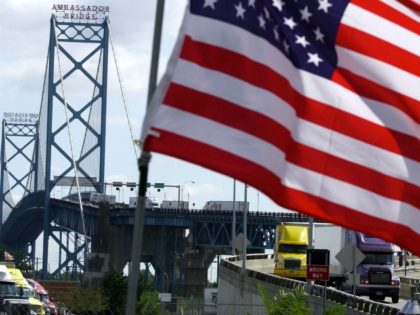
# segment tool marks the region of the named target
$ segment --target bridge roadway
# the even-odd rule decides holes
[[[194,246],[221,248],[230,247],[232,216],[232,211],[212,210],[154,209],[146,209],[145,225],[189,229],[194,233]],[[12,248],[21,249],[25,247],[39,236],[43,229],[44,197],[44,192],[40,191],[26,196],[16,207],[1,227],[0,241]],[[250,249],[254,250],[273,249],[274,231],[276,225],[281,222],[307,222],[307,217],[299,214],[289,213],[263,212],[248,212],[248,233],[251,244]],[[50,221],[71,231],[83,233],[80,211],[78,203],[68,200],[50,198]],[[133,225],[134,219],[134,209],[124,204],[117,204],[111,207],[110,224],[115,225]],[[93,236],[98,228],[97,223],[99,204],[84,203],[86,230],[88,236]],[[237,210],[237,233],[242,232],[243,213]]]
[[[201,296],[204,288],[207,284],[207,270],[217,254],[231,254],[232,211],[202,210],[159,209],[146,209],[145,228],[142,261],[152,265],[158,276],[156,286],[161,289],[188,296]],[[107,204],[96,205],[85,203],[84,210],[87,233],[92,239],[92,252],[89,270],[92,274],[92,278],[99,277],[111,267],[121,271],[130,258],[132,227],[134,220],[134,210],[125,205],[119,204],[111,206]],[[13,249],[27,250],[29,244],[33,245],[43,229],[44,192],[40,191],[26,196],[16,207],[1,228],[0,242]],[[250,242],[249,253],[261,252],[265,249],[272,249],[275,238],[275,226],[281,222],[307,222],[307,217],[297,214],[289,213],[249,212],[248,217],[247,235]],[[50,220],[55,226],[83,234],[79,204],[71,200],[50,199]],[[236,234],[242,233],[243,212],[237,211]]]

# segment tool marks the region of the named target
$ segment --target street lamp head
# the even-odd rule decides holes
[[[181,186],[181,201],[183,201],[183,197],[184,185],[188,183],[196,184],[195,183],[195,181],[189,180],[188,181],[184,181],[184,182]],[[189,193],[187,189],[188,196],[189,198]]]

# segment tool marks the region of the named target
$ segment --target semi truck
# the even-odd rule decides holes
[[[29,302],[30,301],[26,298],[19,296],[19,291],[16,286],[15,282],[10,279],[10,275],[8,271],[6,266],[0,264],[0,314],[11,315],[30,315],[31,313]]]
[[[7,265],[8,270],[12,281],[15,282],[17,288],[20,296],[28,299],[29,305],[31,312],[37,315],[46,315],[42,304],[38,299],[34,298],[31,291],[32,289],[22,274],[21,271],[13,266]]]
[[[233,201],[207,201],[204,207],[203,206],[203,210],[219,210],[232,211],[233,209],[233,205],[234,205]],[[241,201],[235,201],[235,210],[238,211],[244,211],[245,207],[245,202]],[[249,202],[246,202],[247,209],[249,209]]]
[[[57,309],[55,305],[50,299],[46,290],[41,284],[36,281],[32,279],[25,279],[32,288],[33,289],[35,294],[34,295],[42,304],[46,315],[58,315],[58,313]]]
[[[388,296],[392,298],[393,303],[397,303],[399,299],[400,284],[399,277],[394,273],[393,252],[393,245],[377,238],[371,237],[362,233],[349,230],[335,225],[315,222],[313,232],[313,249],[328,249],[330,253],[329,280],[328,285],[353,293],[353,286],[348,279],[352,270],[347,270],[344,266],[335,256],[349,243],[359,249],[365,256],[364,260],[355,268],[360,276],[360,281],[355,286],[355,294],[363,296],[368,296],[373,300],[382,300]],[[308,224],[288,223],[278,225],[276,229],[275,254],[275,263],[274,274],[285,277],[300,279],[306,279],[306,269],[307,251],[309,243],[309,229]]]

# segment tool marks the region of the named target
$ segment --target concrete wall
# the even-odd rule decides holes
[[[265,288],[270,294],[275,295],[280,288],[287,290],[293,286],[293,281],[252,270],[255,266],[264,267],[262,264],[268,264],[269,262],[247,261],[247,270],[245,275],[242,275],[239,267],[241,262],[225,262],[219,265],[218,278],[218,290],[217,313],[229,315],[243,314],[262,315],[267,314],[263,305],[263,302],[258,290],[259,286]],[[326,301],[327,308],[338,304],[333,301],[341,301],[347,306],[346,315],[379,314],[379,315],[390,314],[397,314],[398,310],[392,307],[384,306],[374,302],[366,301],[357,297],[353,299],[351,295],[332,289],[327,291],[328,296],[332,298]],[[313,315],[323,315],[323,299],[319,293],[320,286],[315,286],[312,288],[319,292],[310,297],[310,306],[313,310]],[[276,280],[283,279],[279,281]]]
[[[236,273],[223,267],[219,267],[218,280],[218,289],[217,314],[235,315],[240,314],[264,315],[268,314],[265,310],[262,299],[258,291],[258,287],[264,287],[270,294],[274,295],[279,291],[279,287],[266,282],[255,279],[242,275]],[[311,297],[310,302],[310,307],[314,309],[312,315],[323,314],[323,302],[322,298],[316,297]],[[366,313],[351,309],[347,310],[346,315],[357,315],[366,314]],[[327,300],[326,308],[336,305],[338,304]]]

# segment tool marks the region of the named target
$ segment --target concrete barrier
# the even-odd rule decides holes
[[[297,287],[306,287],[306,283],[301,281],[280,277],[254,270],[250,266],[261,266],[265,267],[267,262],[260,262],[252,261],[258,259],[267,260],[271,259],[270,255],[260,254],[258,255],[247,255],[247,269],[244,274],[241,271],[241,263],[237,257],[231,257],[221,261],[218,273],[218,291],[217,314],[248,314],[262,315],[267,314],[264,307],[258,288],[263,287],[271,294],[276,294],[279,289],[291,290]],[[332,288],[325,288],[322,286],[312,285],[309,303],[314,315],[322,314],[324,289],[327,297],[326,306],[327,308],[338,304],[345,305],[347,309],[346,315],[360,315],[364,314],[387,315],[403,315],[398,308],[397,308],[342,292]]]

